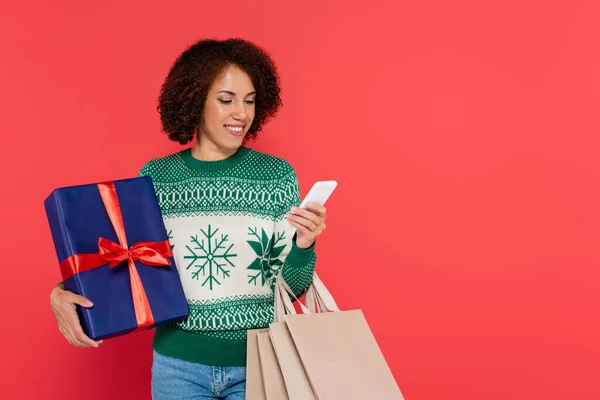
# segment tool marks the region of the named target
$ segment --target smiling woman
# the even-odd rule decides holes
[[[203,128],[203,121],[209,113],[214,117],[211,122],[221,122],[221,127],[228,124],[238,127],[245,124],[244,141],[254,139],[265,123],[275,116],[282,103],[280,96],[279,78],[275,64],[265,51],[252,43],[237,38],[224,41],[204,40],[196,43],[179,56],[172,67],[162,87],[158,106],[164,131],[168,134],[170,139],[185,144],[191,141],[199,128]],[[243,123],[238,120],[244,118]]]
[[[325,228],[326,209],[318,205],[308,205],[315,213],[298,208],[300,201],[298,182],[294,169],[283,159],[249,149],[243,143],[254,138],[268,120],[274,116],[281,105],[279,84],[275,65],[267,54],[254,44],[238,39],[221,41],[206,40],[196,43],[180,55],[172,67],[162,87],[158,106],[164,131],[171,140],[184,144],[193,141],[193,147],[146,162],[139,175],[151,175],[190,311],[188,318],[171,325],[157,327],[153,343],[152,394],[154,399],[163,400],[190,398],[240,400],[245,398],[246,333],[250,329],[269,327],[274,315],[273,293],[275,278],[279,273],[298,295],[311,283],[316,259],[315,241]],[[99,346],[83,334],[75,309],[75,304],[90,308],[89,301],[66,290],[60,285],[52,290],[51,302],[60,330],[70,343],[79,347]]]
[[[255,98],[256,92],[249,76],[237,66],[228,66],[214,83],[209,91],[206,102],[204,112],[205,124],[200,127],[201,133],[199,137],[203,142],[198,148],[210,149],[219,146],[224,149],[237,149],[242,143],[247,134],[254,119],[255,111]]]

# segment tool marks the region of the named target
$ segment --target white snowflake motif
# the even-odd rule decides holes
[[[234,245],[232,244],[224,251],[226,242],[228,241],[228,235],[221,234],[221,239],[214,238],[219,229],[212,231],[212,226],[208,225],[208,233],[201,229],[204,238],[199,240],[197,235],[191,236],[191,242],[194,246],[192,250],[188,244],[186,248],[189,255],[186,255],[182,258],[190,260],[189,264],[187,265],[186,270],[195,269],[192,273],[192,279],[200,280],[200,274],[206,278],[202,284],[203,288],[208,282],[211,291],[213,288],[213,284],[221,285],[221,282],[216,278],[220,275],[224,279],[230,276],[229,269],[224,268],[228,264],[232,267],[236,267],[229,259],[237,256],[237,254],[230,254],[230,251]]]

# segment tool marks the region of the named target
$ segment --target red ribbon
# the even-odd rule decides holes
[[[75,274],[109,264],[111,268],[115,267],[126,260],[129,268],[134,308],[137,324],[135,331],[142,330],[155,323],[145,291],[135,265],[134,260],[150,266],[170,266],[171,262],[167,258],[172,256],[169,240],[158,242],[146,241],[136,242],[130,247],[128,246],[119,201],[113,181],[97,184],[103,202],[117,236],[119,243],[100,237],[98,241],[98,253],[84,254],[75,254],[66,259],[60,264],[63,280],[66,280]]]

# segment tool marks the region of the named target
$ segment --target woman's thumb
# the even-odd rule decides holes
[[[88,308],[93,306],[92,302],[86,298],[80,295],[72,294],[70,301],[75,304]]]

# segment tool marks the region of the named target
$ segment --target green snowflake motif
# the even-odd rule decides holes
[[[173,239],[172,232],[172,230],[169,230],[167,234],[167,236],[168,240],[169,240]],[[174,246],[175,245],[170,245],[172,251],[174,247]]]
[[[286,246],[285,244],[278,246],[279,243],[285,240],[285,233],[277,233],[277,237],[273,234],[271,238],[268,237],[264,229],[262,229],[262,235],[258,235],[258,229],[249,228],[249,235],[256,237],[259,241],[248,240],[247,242],[252,248],[257,256],[250,266],[247,267],[248,270],[259,271],[255,274],[248,275],[249,281],[247,283],[256,285],[260,277],[262,287],[267,283],[273,286],[275,277],[284,262],[278,258]]]
[[[219,229],[213,231],[211,225],[208,225],[208,233],[201,229],[204,238],[199,240],[197,235],[190,237],[193,248],[186,244],[187,254],[183,258],[190,261],[185,270],[195,269],[192,273],[192,279],[200,280],[200,274],[206,278],[201,285],[203,287],[208,283],[210,290],[213,290],[214,284],[221,285],[221,282],[217,279],[219,275],[224,279],[230,276],[229,269],[223,268],[229,266],[236,267],[229,259],[237,256],[237,254],[231,254],[230,251],[234,245],[232,243],[225,251],[225,244],[228,240],[228,235],[221,234],[220,240],[215,237]]]

